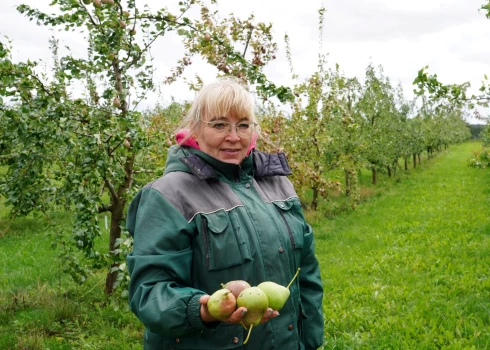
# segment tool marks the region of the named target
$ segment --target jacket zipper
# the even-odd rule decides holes
[[[202,217],[202,229],[204,242],[205,254],[205,259],[207,268],[209,269],[209,254],[208,243],[207,224],[207,219],[204,217]]]
[[[292,231],[284,215],[280,209],[277,209],[279,212],[287,228],[289,235],[293,248],[294,250],[296,247],[294,237],[292,233]]]

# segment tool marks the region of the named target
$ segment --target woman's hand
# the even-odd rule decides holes
[[[200,308],[201,318],[204,323],[214,322],[219,321],[234,324],[243,324],[247,329],[249,325],[243,320],[248,310],[244,307],[240,307],[235,310],[228,318],[217,319],[210,315],[207,307],[207,303],[210,297],[209,295],[205,295],[200,298],[199,302],[201,303],[201,310]],[[264,323],[275,317],[279,316],[279,312],[268,308],[265,312],[262,318],[260,323]]]

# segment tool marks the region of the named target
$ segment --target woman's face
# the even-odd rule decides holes
[[[246,156],[252,139],[253,123],[246,118],[240,118],[232,113],[224,117],[205,117],[201,124],[200,129],[194,138],[202,151],[219,160],[227,163],[240,164]]]

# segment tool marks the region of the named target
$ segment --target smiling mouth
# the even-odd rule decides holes
[[[222,149],[222,152],[229,153],[236,153],[240,151],[237,149]]]

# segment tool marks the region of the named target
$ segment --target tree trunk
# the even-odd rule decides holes
[[[345,178],[345,194],[348,198],[350,196],[351,192],[351,184],[349,172],[350,171],[344,170]]]
[[[418,162],[420,166],[421,164],[421,155],[419,152],[418,157]]]
[[[376,168],[373,167],[372,170],[372,184],[375,185],[376,185]]]
[[[413,155],[413,167],[415,170],[417,162],[417,157],[415,153]]]
[[[317,187],[314,187],[312,188],[313,192],[313,198],[311,204],[311,209],[316,211],[318,206],[318,194],[319,192]]]
[[[114,203],[111,218],[110,238],[109,245],[109,252],[113,252],[116,248],[115,246],[116,242],[121,236],[121,232],[120,223],[122,222],[125,200],[119,200]],[[111,264],[111,270],[109,270],[106,277],[105,290],[106,295],[110,295],[114,290],[115,284],[117,281],[118,271],[110,271],[119,265],[116,263]]]
[[[392,173],[391,168],[390,166],[387,166],[388,177],[392,177]]]
[[[406,156],[404,159],[404,168],[406,172],[408,169],[408,159]]]
[[[120,184],[117,190],[114,187],[107,179],[105,183],[109,190],[111,198],[111,224],[109,244],[109,254],[112,254],[116,248],[116,242],[121,236],[121,228],[120,226],[123,220],[126,201],[126,192],[132,187],[133,177],[133,170],[135,158],[134,150],[130,149],[126,159],[124,168],[125,172],[125,177],[124,182]],[[113,263],[106,277],[105,292],[107,296],[113,293],[118,276],[118,270],[114,268],[118,268],[118,263]]]

